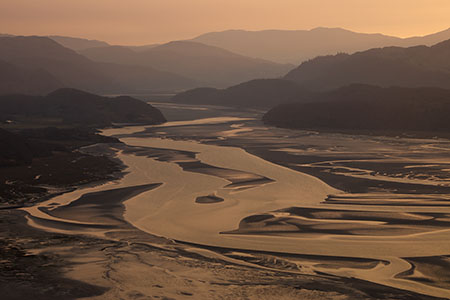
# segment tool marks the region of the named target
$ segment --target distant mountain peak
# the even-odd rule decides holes
[[[217,54],[233,56],[240,56],[240,55],[227,50],[223,49],[219,47],[208,45],[199,42],[193,41],[180,40],[176,41],[172,41],[158,46],[145,51],[148,52],[159,51],[163,49],[166,50],[170,49],[171,51],[182,52],[185,54],[206,55],[208,52]]]
[[[95,62],[76,52],[61,45],[48,37],[30,36],[32,37],[0,37],[0,56],[2,60],[17,67],[15,71],[14,82],[11,76],[3,75],[4,71],[0,73],[5,78],[0,86],[0,93],[20,92],[25,93],[37,93],[41,94],[62,86],[70,87],[103,93],[134,92],[143,91],[180,89],[192,86],[192,80],[178,75],[160,71],[147,67],[136,65],[122,65],[111,63],[103,63]],[[26,72],[26,69],[39,70],[45,70],[47,74],[47,80],[43,81],[45,73],[39,71],[39,78],[30,78],[30,72]],[[134,54],[132,50],[125,48],[119,48]],[[20,89],[21,84],[24,88]]]
[[[256,78],[274,78],[282,76],[293,67],[290,65],[282,64],[237,54],[219,47],[204,44],[197,41],[193,41],[179,40],[137,51],[133,51],[110,47],[96,48],[87,49],[79,52],[92,60],[105,63],[113,63],[125,65],[132,65],[144,67],[151,67],[155,69],[180,75],[187,78],[192,78],[193,82],[192,87],[201,86],[223,87],[230,86],[245,81]]]
[[[329,55],[333,55],[340,52],[353,53],[373,48],[379,48],[389,46],[399,46],[432,45],[444,40],[450,39],[450,29],[422,37],[402,38],[387,35],[380,33],[361,33],[338,27],[317,27],[307,30],[266,30],[252,31],[237,29],[207,33],[192,39],[194,41],[228,50],[235,53],[251,57],[259,58],[280,63],[291,63],[298,64],[318,56]]]

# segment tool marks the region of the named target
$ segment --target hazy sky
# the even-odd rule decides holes
[[[206,32],[233,29],[259,30],[266,29],[309,29],[320,26],[329,27],[340,27],[361,32],[378,32],[402,37],[427,34],[450,28],[450,0],[0,0],[0,33],[46,35],[55,34],[99,39],[118,44],[143,44],[190,38]]]

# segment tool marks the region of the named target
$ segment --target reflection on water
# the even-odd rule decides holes
[[[253,118],[249,118],[229,117],[213,117],[211,118],[206,118],[193,120],[181,121],[177,121],[167,122],[163,124],[158,125],[154,125],[154,127],[162,127],[167,128],[165,127],[187,126],[201,125],[218,124],[229,123],[238,121],[242,121],[253,120]]]

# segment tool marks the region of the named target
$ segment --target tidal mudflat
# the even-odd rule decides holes
[[[107,129],[102,134],[118,137],[125,144],[114,146],[115,155],[128,167],[123,178],[99,186],[80,189],[54,198],[37,206],[25,209],[29,214],[28,221],[32,226],[58,234],[87,235],[122,243],[115,254],[130,262],[111,271],[119,285],[133,287],[137,295],[177,298],[219,298],[227,293],[225,286],[241,286],[230,292],[237,293],[258,289],[258,293],[249,293],[271,299],[263,287],[272,286],[278,293],[277,299],[300,297],[339,299],[377,298],[414,299],[438,297],[449,298],[450,210],[448,204],[450,192],[450,141],[442,139],[424,139],[323,133],[272,128],[261,124],[259,111],[236,111],[225,108],[160,105],[161,110],[174,122],[154,126]],[[163,269],[165,282],[148,287],[145,282],[154,281]],[[120,294],[116,287],[99,298]],[[113,286],[105,280],[96,282],[99,286]],[[245,284],[245,275],[252,278],[252,286]],[[145,279],[144,273],[159,270]],[[229,267],[233,274],[220,273]]]

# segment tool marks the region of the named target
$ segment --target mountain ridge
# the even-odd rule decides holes
[[[423,44],[427,45],[431,45],[446,39],[450,39],[450,28],[439,32],[426,35],[403,38],[377,33],[362,33],[337,27],[338,28],[319,27],[308,30],[277,30],[279,29],[254,31],[244,30],[227,30],[223,31],[206,33],[193,38],[192,40],[220,47],[231,51],[249,56],[264,58],[272,61],[298,64],[306,60],[322,55],[328,55],[335,54],[340,52],[351,53],[377,47],[392,46],[410,46]]]
[[[55,89],[64,87],[64,84],[46,71],[41,69],[33,69],[23,68],[7,62],[0,60],[0,94],[14,93],[37,94],[43,94]]]
[[[260,59],[249,57],[234,53],[224,49],[195,42],[189,41],[173,41],[165,44],[156,46],[146,50],[136,51],[132,50],[127,47],[118,46],[91,48],[79,52],[94,61],[104,62],[109,63],[114,62],[122,64],[147,66],[151,66],[157,69],[181,75],[195,80],[206,85],[217,87],[225,87],[256,78],[260,77],[265,78],[278,77],[282,76],[292,68],[292,65],[280,64]]]
[[[45,70],[65,86],[102,93],[129,92],[140,90],[180,89],[195,86],[195,82],[183,76],[161,71],[148,67],[130,66],[126,67],[115,64],[102,64],[95,62],[64,46],[47,37],[29,36],[31,37],[0,37],[0,59],[19,68]],[[41,92],[48,92],[52,89],[45,89]],[[15,92],[11,88],[9,92]]]
[[[288,73],[283,79],[294,81],[303,86],[316,90],[328,90],[355,83],[378,85],[383,87],[394,86],[414,87],[427,86],[432,86],[444,88],[450,87],[450,39],[431,46],[393,47],[375,48],[351,54],[343,54],[320,56],[305,62]]]

